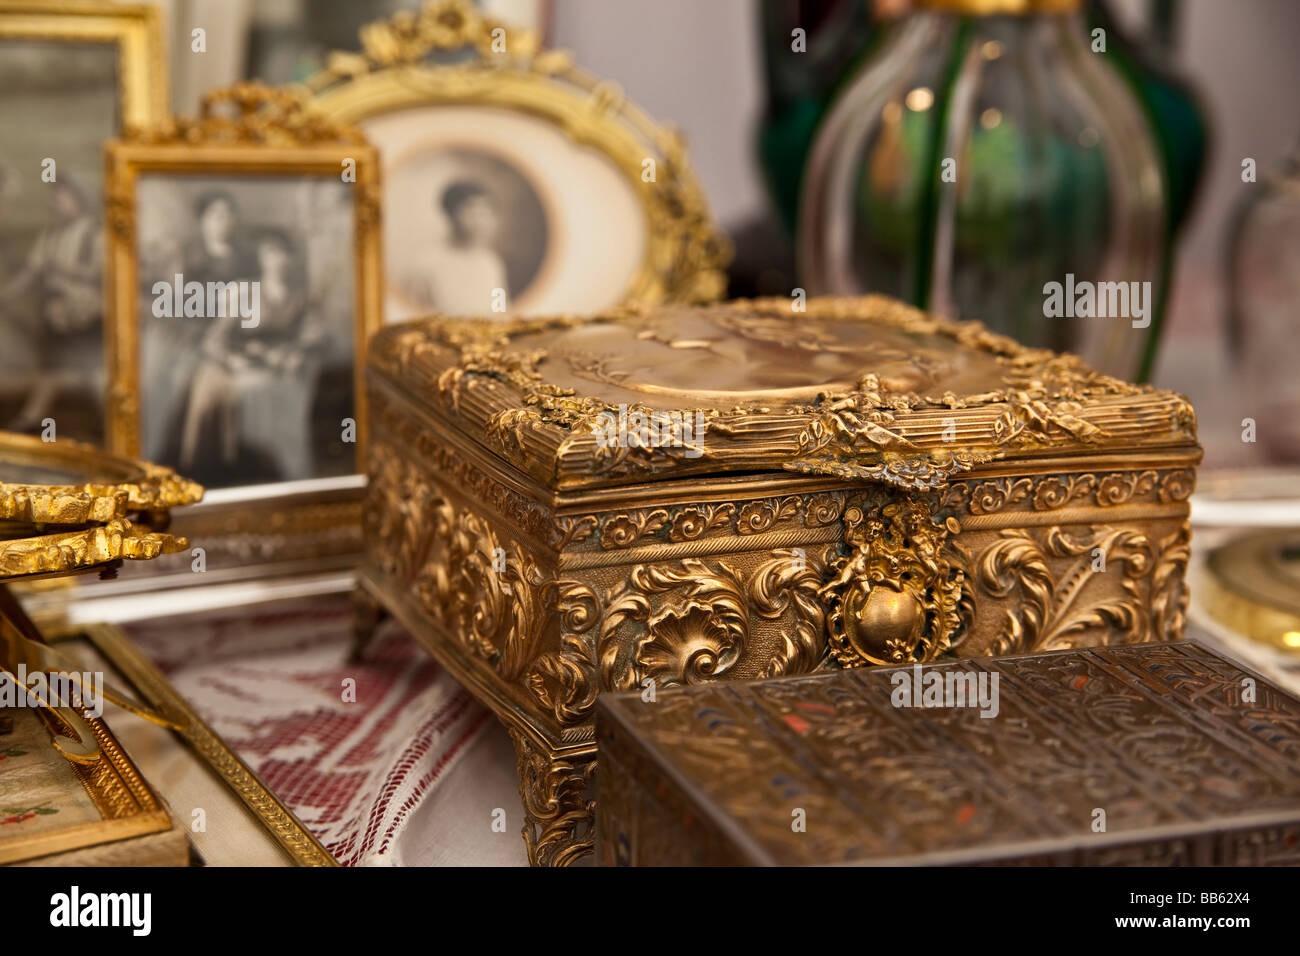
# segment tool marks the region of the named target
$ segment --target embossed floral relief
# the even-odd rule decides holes
[[[1183,634],[1186,599],[1184,576],[1189,555],[1189,532],[1185,522],[1174,531],[1154,539],[1145,527],[1055,526],[1038,529],[1005,529],[975,554],[958,544],[969,579],[976,590],[975,603],[990,602],[1001,609],[999,632],[986,651],[994,655],[1035,652],[1100,644],[1124,644],[1178,639]]]
[[[611,549],[628,547],[636,543],[642,538],[655,532],[667,524],[669,516],[666,509],[655,509],[650,511],[643,511],[616,515],[605,522],[601,529],[601,541],[602,547]]]
[[[768,531],[780,521],[791,517],[798,513],[801,501],[796,495],[778,500],[761,500],[748,503],[741,508],[738,524],[738,532],[742,534],[756,534]]]
[[[369,553],[386,575],[405,580],[414,569],[421,535],[426,525],[425,515],[433,490],[416,466],[385,443],[376,440],[369,451],[369,482],[362,520]]]
[[[583,723],[601,690],[639,689],[648,677],[661,687],[752,674],[765,677],[918,656],[927,660],[945,652],[1006,654],[1098,643],[1172,639],[1182,635],[1188,531],[1170,524],[1135,522],[1126,526],[1073,524],[957,534],[960,519],[1014,507],[1050,512],[1072,504],[1100,507],[1139,502],[1184,502],[1193,487],[1191,469],[1065,474],[965,482],[932,496],[904,496],[880,487],[728,502],[688,504],[553,518],[551,540],[602,552],[656,543],[682,544],[716,536],[736,537],[846,524],[844,540],[797,549],[638,564],[611,577],[549,581],[529,551],[473,511],[463,511],[388,444],[376,442],[371,465],[372,492],[365,518],[373,553],[386,574],[415,576],[418,599],[466,649],[524,688],[562,726]],[[872,639],[907,632],[877,653]],[[1105,556],[1106,575],[1091,570],[1096,552]]]
[[[615,691],[639,687],[644,678],[653,678],[657,685],[692,684],[724,675],[739,660],[749,636],[749,614],[741,578],[731,564],[688,558],[672,566],[640,565],[632,569],[625,584],[617,586],[609,596],[600,633],[598,657],[603,688]],[[715,627],[708,624],[710,615],[718,621]]]
[[[758,567],[750,579],[749,594],[753,609],[764,620],[779,622],[780,641],[769,662],[760,673],[763,678],[813,672],[827,661],[825,613],[818,591],[827,572],[835,547],[824,547],[820,549],[804,549],[802,555],[793,550],[773,552],[773,557]]]
[[[668,532],[669,540],[674,542],[696,540],[710,531],[728,525],[737,507],[729,502],[719,505],[710,505],[688,506],[680,510],[672,517]]]
[[[775,498],[761,498],[743,502],[701,503],[638,509],[577,517],[565,516],[556,520],[555,536],[561,548],[596,540],[602,550],[615,550],[662,542],[679,543],[712,537],[755,535],[780,530],[824,528],[840,521],[845,505],[845,492],[835,491]]]
[[[952,507],[967,507],[972,515],[994,514],[1010,510],[1019,505],[1034,511],[1051,511],[1071,505],[1105,507],[1141,502],[1168,504],[1186,501],[1194,488],[1195,475],[1191,469],[1180,468],[1162,472],[1154,470],[1049,475],[1036,478],[1002,478],[954,483],[945,494],[945,502]]]
[[[401,468],[431,477],[436,476],[448,487],[456,488],[469,499],[483,503],[516,527],[540,541],[550,541],[561,534],[552,518],[552,510],[511,489],[472,463],[405,410],[387,399],[381,391],[372,390],[370,396],[372,420],[376,422],[376,433],[385,437],[374,444],[383,446],[382,461],[371,456],[372,485],[377,471],[396,469],[400,465],[390,459],[399,459]],[[390,507],[403,507],[401,483],[391,483],[384,486]]]
[[[446,631],[472,653],[488,661],[507,680],[517,677],[534,655],[545,624],[544,575],[532,556],[513,542],[502,542],[487,521],[474,513],[459,509],[444,497],[436,497],[426,507],[426,518],[433,526],[425,562],[416,580],[416,594],[422,605]]]
[[[555,583],[555,608],[562,624],[559,650],[539,656],[528,673],[527,683],[535,698],[564,725],[588,719],[598,691],[640,689],[648,678],[660,687],[731,677],[759,638],[758,628],[765,629],[764,646],[772,644],[771,632],[778,635],[775,648],[760,674],[764,677],[815,670],[827,657],[824,613],[816,592],[824,573],[828,547],[809,551],[776,550],[747,574],[730,561],[708,561],[696,558],[660,565],[637,565],[630,570],[625,581],[608,589],[602,599],[589,585],[566,579]]]
[[[571,580],[560,580],[547,590],[559,619],[561,632],[558,651],[539,655],[525,677],[526,686],[541,705],[552,713],[562,726],[579,723],[588,717],[600,688],[596,673],[596,652],[594,635],[589,634],[602,616],[602,603],[594,590],[585,584]]]

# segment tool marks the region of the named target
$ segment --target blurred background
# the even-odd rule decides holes
[[[1300,459],[1293,366],[1299,354],[1294,276],[1298,271],[1294,180],[1279,180],[1300,141],[1295,97],[1300,88],[1300,2],[1280,0],[1088,0],[1080,11],[1089,26],[1104,22],[1131,65],[1130,87],[1145,86],[1170,127],[1148,145],[1166,161],[1164,204],[1168,248],[1136,251],[1134,256],[1166,255],[1168,280],[1164,332],[1148,358],[1128,356],[1111,367],[1082,341],[1073,346],[1106,369],[1187,393],[1198,410],[1208,469]],[[581,67],[618,83],[655,118],[682,129],[714,213],[738,247],[731,278],[733,294],[786,294],[803,280],[796,272],[795,211],[810,140],[835,97],[857,85],[887,40],[888,28],[916,15],[907,0],[661,0],[649,3],[596,0],[480,0],[486,12],[537,29],[547,45],[571,49]],[[302,79],[320,68],[329,49],[354,49],[358,26],[420,4],[415,0],[163,0],[170,31],[174,107],[192,111],[202,90],[244,77],[284,83]],[[993,323],[1003,307],[995,294],[965,294],[956,278],[950,295],[910,295],[914,302]],[[789,58],[792,25],[807,27],[808,56]],[[194,25],[207,29],[207,54],[193,57],[187,48]],[[1257,420],[1259,441],[1242,441],[1243,418]],[[1243,159],[1253,159],[1257,181],[1242,182]],[[930,37],[927,47],[955,46],[954,37]],[[1003,45],[1044,42],[1028,36],[1005,38]],[[870,289],[881,287],[869,271],[860,277]],[[907,221],[917,218],[916,208],[902,208]],[[1125,155],[1140,151],[1134,143],[1124,143]]]

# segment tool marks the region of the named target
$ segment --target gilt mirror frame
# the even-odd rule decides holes
[[[713,302],[725,294],[730,244],[712,221],[704,195],[689,164],[683,139],[674,129],[658,124],[627,98],[616,83],[601,81],[578,68],[567,51],[541,49],[535,34],[484,15],[466,0],[431,0],[417,12],[406,11],[362,28],[359,52],[334,52],[326,69],[306,82],[314,106],[338,121],[357,126],[385,114],[416,108],[447,106],[494,108],[534,118],[560,131],[573,144],[595,150],[634,188],[647,229],[644,258],[626,287],[622,303]]]

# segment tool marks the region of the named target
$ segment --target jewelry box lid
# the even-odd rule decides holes
[[[990,863],[1080,865],[1253,865],[1297,863],[1300,850],[1290,838],[1300,826],[1300,776],[1294,771],[1300,699],[1196,643],[1160,643],[1055,650],[1042,653],[889,668],[871,667],[753,681],[715,681],[659,689],[654,706],[646,706],[640,693],[602,693],[596,701],[603,853],[634,852],[633,864],[776,864],[968,865]],[[793,804],[807,812],[807,829],[791,828]],[[1097,807],[1107,810],[1107,826],[1097,831]],[[1244,704],[1242,686],[1254,686],[1258,697]]]
[[[1075,356],[1025,348],[972,322],[951,322],[884,297],[809,299],[801,312],[786,298],[743,300],[708,306],[628,306],[596,316],[505,320],[433,318],[387,327],[374,338],[369,359],[372,385],[384,379],[443,423],[553,488],[600,487],[702,474],[747,471],[784,471],[880,481],[911,489],[938,488],[948,477],[994,459],[1196,447],[1195,412],[1180,394],[1126,383],[1096,372]]]

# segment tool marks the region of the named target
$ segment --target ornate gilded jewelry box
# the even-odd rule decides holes
[[[359,630],[363,637],[380,606],[391,611],[505,720],[517,742],[526,814],[525,835],[534,862],[567,863],[590,849],[593,707],[599,692],[802,673],[823,669],[1177,638],[1182,633],[1188,504],[1200,455],[1192,409],[1181,396],[1100,376],[1074,357],[1025,349],[972,323],[950,323],[884,298],[809,300],[801,311],[789,299],[628,309],[588,319],[425,320],[384,329],[373,339],[366,382],[373,416]]]
[[[597,704],[599,755],[599,858],[605,864],[659,865],[954,864],[1105,865],[1300,865],[1300,700],[1193,643],[1053,651],[1045,654],[671,689],[649,704],[637,694],[607,694]],[[958,706],[936,694],[931,706],[921,706],[935,677],[974,676],[990,706]]]

